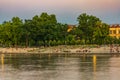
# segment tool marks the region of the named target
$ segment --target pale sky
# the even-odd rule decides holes
[[[55,14],[57,18],[58,22],[72,24],[76,24],[77,22],[77,17],[82,13],[86,13],[92,15],[94,15],[101,19],[104,22],[110,24],[116,24],[116,23],[120,24],[120,0],[0,0],[0,23],[4,22],[2,21],[7,21],[11,19],[12,17],[17,16],[21,18],[22,19],[30,19],[35,15],[39,15],[43,12],[47,12],[49,14]]]

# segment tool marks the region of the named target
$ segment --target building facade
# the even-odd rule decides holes
[[[68,25],[67,33],[68,32],[69,32],[75,28],[77,26],[75,25]]]
[[[109,30],[109,34],[110,36],[115,38],[120,39],[120,24],[112,24],[114,25],[110,25]]]

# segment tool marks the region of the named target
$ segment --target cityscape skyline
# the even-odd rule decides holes
[[[120,4],[120,0],[56,0],[43,0],[45,1],[37,0],[5,0],[0,0],[0,23],[10,20],[12,17],[17,16],[21,18],[22,19],[30,19],[34,16],[36,15],[40,15],[43,12],[47,12],[49,14],[55,14],[57,18],[58,22],[70,24],[77,24],[77,18],[80,14],[85,13],[90,14],[88,15],[93,15],[99,18],[104,22],[108,24],[119,24],[120,22],[120,10],[119,12],[120,7],[119,2]]]

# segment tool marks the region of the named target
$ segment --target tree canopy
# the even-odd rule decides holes
[[[63,24],[58,22],[56,18],[56,15],[52,14],[42,13],[43,14],[33,16],[33,18],[31,19],[27,19],[23,20],[18,17],[13,17],[10,21],[6,21],[1,24],[0,27],[0,46],[11,47],[24,46],[28,47],[37,46],[48,46],[65,45],[71,45],[88,44],[102,44],[106,43],[107,44],[111,43],[110,39],[114,40],[116,40],[108,36],[109,32],[109,28],[108,24],[104,23],[98,18],[96,16],[85,14],[87,13],[80,14],[77,19],[78,23],[78,25],[69,32],[67,32],[68,26],[67,24]]]
[[[91,43],[89,44],[94,43],[96,43],[96,41],[100,41],[105,39],[109,34],[109,25],[108,25],[104,23],[102,23],[102,21],[98,18],[97,17],[92,15],[88,15],[85,13],[84,13],[80,15],[77,19],[79,23],[78,28],[80,31],[81,32],[79,37],[84,40],[85,40],[85,43]],[[103,44],[103,42],[101,43],[102,42],[97,42]]]

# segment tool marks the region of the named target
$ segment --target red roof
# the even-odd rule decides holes
[[[120,24],[113,24],[109,26],[111,27],[109,28],[120,28]]]

